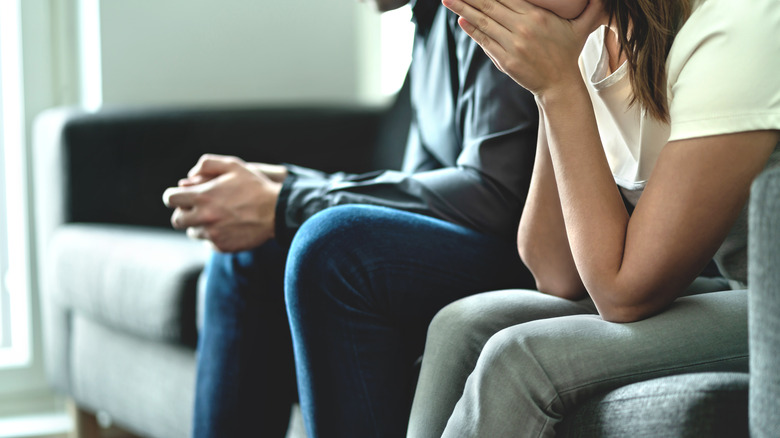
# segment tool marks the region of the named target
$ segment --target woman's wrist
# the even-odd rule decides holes
[[[584,83],[579,75],[576,80],[561,81],[550,87],[535,93],[535,98],[539,108],[547,113],[545,110],[561,107],[575,111],[579,103],[584,103],[590,106],[590,98]]]

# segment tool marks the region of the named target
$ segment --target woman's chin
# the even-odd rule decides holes
[[[562,18],[570,20],[578,17],[584,10],[588,4],[588,0],[528,0],[531,3],[549,10]]]

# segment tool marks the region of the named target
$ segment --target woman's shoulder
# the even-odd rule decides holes
[[[751,0],[748,4],[741,0],[694,0],[692,13],[681,27],[672,44],[667,61],[667,68],[672,71],[694,59],[697,52],[703,52],[727,59],[731,58],[735,62],[748,56],[755,60],[761,59],[761,63],[772,62],[778,59],[777,55],[780,48],[780,40],[776,34],[780,26],[780,0]],[[740,68],[755,66],[734,64],[733,67]],[[761,55],[776,55],[768,59]]]
[[[680,33],[693,30],[700,27],[702,22],[716,23],[722,26],[727,25],[737,28],[752,28],[763,23],[776,23],[780,16],[780,3],[776,0],[752,0],[748,2],[741,0],[692,0],[691,5],[692,13],[683,25]]]
[[[778,129],[780,110],[780,42],[776,34],[780,26],[780,0],[752,0],[749,4],[738,0],[698,0],[691,15],[675,38],[667,59],[667,90],[672,128],[671,140],[704,135],[713,135],[750,129]]]

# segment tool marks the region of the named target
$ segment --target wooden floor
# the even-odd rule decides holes
[[[30,423],[26,426],[19,424],[12,428],[7,424],[0,422],[0,438],[142,438],[114,426],[107,427],[101,426],[96,416],[78,408],[73,402],[67,402],[67,414],[63,413],[30,417],[26,420],[36,427],[35,431],[31,431]],[[295,405],[292,412],[290,423],[286,438],[306,438],[306,435],[299,406]]]

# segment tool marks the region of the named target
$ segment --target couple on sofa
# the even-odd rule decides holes
[[[247,163],[236,157],[205,155],[165,198],[175,227],[211,242],[216,250],[207,266],[205,314],[199,342],[194,434],[199,437],[247,436],[261,428],[267,436],[285,436],[291,405],[298,397],[309,437],[553,436],[556,424],[581,400],[632,382],[688,371],[747,370],[746,301],[746,206],[751,182],[762,170],[780,165],[780,42],[773,33],[780,25],[780,6],[771,0],[742,4],[735,0],[534,0],[411,0],[416,32],[410,73],[413,116],[403,169],[366,175],[328,174],[296,166]],[[410,0],[373,0],[380,11],[398,8]],[[698,275],[713,258],[722,277],[704,278]],[[687,294],[699,294],[683,306],[674,301]],[[419,378],[413,363],[423,355]]]

